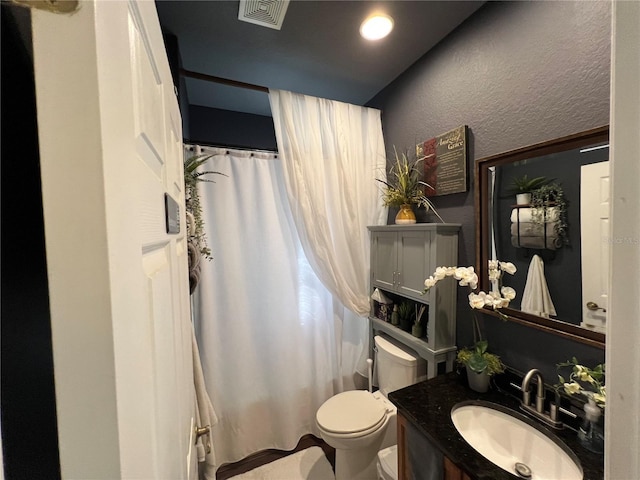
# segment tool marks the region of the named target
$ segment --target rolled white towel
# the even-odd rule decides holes
[[[555,229],[558,222],[539,223],[525,222],[516,222],[511,224],[511,235],[516,236],[544,236],[546,230],[546,235],[547,237],[556,235]]]
[[[540,209],[530,208],[513,208],[511,214],[511,223],[522,222],[533,222],[534,219],[534,212]],[[559,220],[559,211],[557,207],[549,207],[551,208],[546,208],[544,212],[540,212],[539,218],[541,218],[544,216],[544,222],[554,222]],[[537,211],[535,217],[538,217]]]
[[[562,241],[556,236],[547,236],[545,245],[545,238],[541,236],[511,236],[512,245],[517,248],[525,248],[542,249],[555,250],[562,246]]]

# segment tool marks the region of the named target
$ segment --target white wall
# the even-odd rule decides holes
[[[605,479],[640,479],[640,415],[640,330],[640,204],[639,190],[640,178],[640,2],[622,1],[613,3],[612,30],[611,124],[612,206],[611,282],[610,303],[611,320],[608,325],[606,353],[607,373],[607,397],[605,463]]]

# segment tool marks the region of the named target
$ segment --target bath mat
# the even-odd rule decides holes
[[[230,478],[229,480],[334,480],[335,478],[332,468],[323,451],[320,447],[314,446],[271,462],[239,475]]]

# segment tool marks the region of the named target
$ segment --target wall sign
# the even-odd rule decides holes
[[[425,157],[424,164],[424,173],[423,180],[433,188],[425,188],[425,196],[438,196],[468,191],[467,172],[467,126],[464,125],[417,145],[416,149],[418,158]]]

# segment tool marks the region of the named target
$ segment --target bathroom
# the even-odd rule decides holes
[[[445,128],[466,124],[470,129],[470,169],[472,160],[610,123],[609,90],[611,4],[596,3],[563,11],[565,16],[559,15],[552,3],[543,2],[539,4],[517,2],[486,5],[440,45],[370,102],[369,106],[382,109],[386,145],[407,145],[426,134],[439,133]],[[516,324],[486,321],[484,326],[492,348],[510,366],[522,372],[534,367],[542,369],[546,379],[553,378],[556,363],[574,355],[586,363],[600,363],[605,360],[603,351]],[[475,264],[474,197],[471,189],[468,193],[437,198],[437,209],[448,221],[462,224],[458,261],[461,266]],[[540,72],[541,82],[554,83],[556,74],[564,67],[575,76],[565,80],[566,91],[557,92],[555,97],[518,95],[516,72],[526,66],[533,67]],[[632,317],[628,316],[607,336],[608,356],[614,367],[635,369],[633,339],[624,339],[638,328],[624,325]],[[631,468],[624,458],[615,459],[616,452],[624,452],[633,437],[629,437],[622,417],[615,423],[611,443],[612,454],[610,471],[610,478],[624,478],[624,467]],[[193,108],[187,121],[193,138],[216,144],[228,143],[222,138],[206,138],[202,132],[206,126],[203,112]],[[573,55],[566,42],[580,40],[598,42],[597,56],[586,59]],[[471,331],[459,320],[457,333],[458,345],[471,344]],[[614,283],[617,287],[633,276],[614,269]],[[583,76],[580,62],[587,62],[599,72],[597,76]],[[459,294],[458,309],[461,317],[469,312],[465,301]],[[570,108],[555,109],[556,101],[571,97]],[[549,64],[548,52],[558,51],[558,63]],[[593,17],[576,20],[571,16],[590,11]],[[532,36],[537,39],[544,37],[548,44],[541,46],[529,40]],[[476,75],[460,74],[462,67],[472,68]]]

